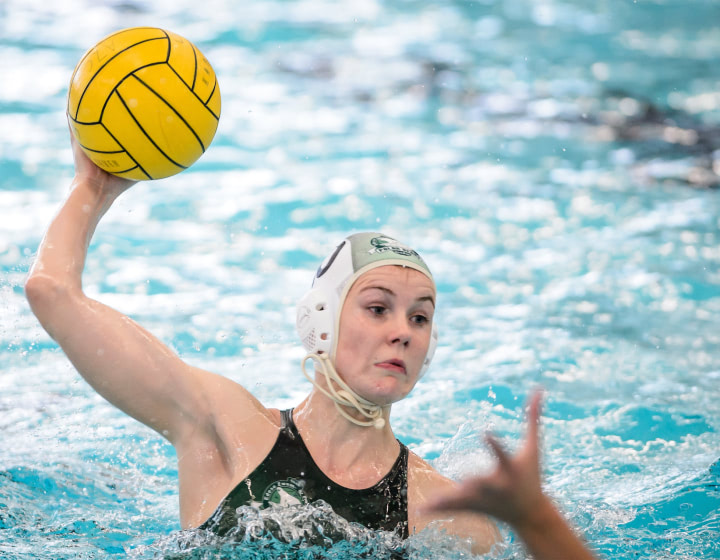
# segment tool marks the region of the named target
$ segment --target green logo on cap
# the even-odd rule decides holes
[[[370,254],[375,254],[387,252],[391,252],[406,257],[411,257],[420,258],[417,252],[410,248],[391,238],[384,236],[380,236],[378,237],[374,237],[370,239],[370,243],[374,248],[369,251]]]
[[[391,237],[378,232],[365,232],[351,235],[346,239],[350,241],[352,258],[352,272],[357,273],[371,266],[381,266],[385,263],[412,267],[422,272],[432,279],[429,269],[420,256],[415,250]]]

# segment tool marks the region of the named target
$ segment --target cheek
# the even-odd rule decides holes
[[[343,320],[340,325],[336,359],[338,365],[356,362],[358,355],[363,353],[365,338],[363,334],[365,331],[363,326],[359,317],[353,316],[348,316],[351,314],[343,313]]]
[[[340,328],[338,344],[335,359],[337,371],[347,378],[355,376],[366,370],[381,353],[378,349],[382,344],[382,337],[378,332],[378,326],[370,319],[360,314],[348,314],[343,316],[344,321]]]
[[[361,346],[370,331],[371,325],[363,309],[358,309],[352,306],[346,306],[343,311],[339,325],[339,343],[343,343],[347,346]]]
[[[420,343],[416,348],[415,357],[419,365],[418,370],[419,370],[423,363],[429,349],[430,341],[430,335],[429,333],[421,338]]]

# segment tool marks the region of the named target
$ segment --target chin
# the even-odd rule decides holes
[[[389,383],[387,378],[380,381],[373,387],[367,391],[367,396],[361,394],[365,398],[381,406],[388,406],[405,398],[411,391],[414,385],[409,387],[406,383],[398,383],[397,378],[391,378]]]

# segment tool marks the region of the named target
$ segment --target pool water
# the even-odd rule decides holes
[[[700,0],[583,2],[579,0],[381,1],[322,1],[188,2],[7,0],[0,5],[0,450],[0,557],[10,560],[100,558],[383,558],[400,546],[391,537],[336,524],[341,538],[302,548],[262,535],[251,543],[221,542],[179,527],[174,451],[158,435],[118,412],[90,390],[32,316],[23,295],[23,283],[42,234],[67,192],[72,170],[64,111],[68,78],[84,51],[112,30],[137,25],[163,26],[193,40],[212,62],[221,83],[223,110],[216,141],[196,165],[176,177],[132,187],[103,219],[91,247],[84,278],[86,292],[133,317],[192,363],[241,382],[270,407],[292,407],[311,389],[300,373],[301,349],[294,333],[294,308],[320,260],[347,232],[375,229],[400,237],[423,253],[438,279],[441,344],[429,372],[409,398],[392,408],[397,437],[453,479],[489,468],[493,457],[479,441],[488,428],[516,447],[523,429],[523,402],[538,384],[548,393],[542,421],[546,488],[603,558],[711,559],[720,557],[720,65],[720,3]],[[409,540],[406,553],[415,558],[468,558],[467,547],[431,530]],[[487,558],[527,557],[506,527],[507,545]],[[307,515],[331,515],[306,511],[282,520],[295,537],[307,528]],[[256,512],[248,512],[248,528],[263,525]]]

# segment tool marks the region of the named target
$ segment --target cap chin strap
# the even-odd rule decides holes
[[[385,425],[385,420],[382,414],[382,407],[367,400],[356,394],[340,377],[329,358],[325,355],[310,353],[302,361],[301,367],[304,375],[315,387],[333,401],[339,413],[345,418],[356,425],[366,427],[373,426],[377,429],[382,429]],[[324,375],[327,381],[327,389],[321,385],[307,373],[305,365],[308,359],[312,359],[316,365],[316,371]],[[350,415],[343,407],[353,408],[368,420],[359,420]],[[336,389],[335,385],[341,387]]]

